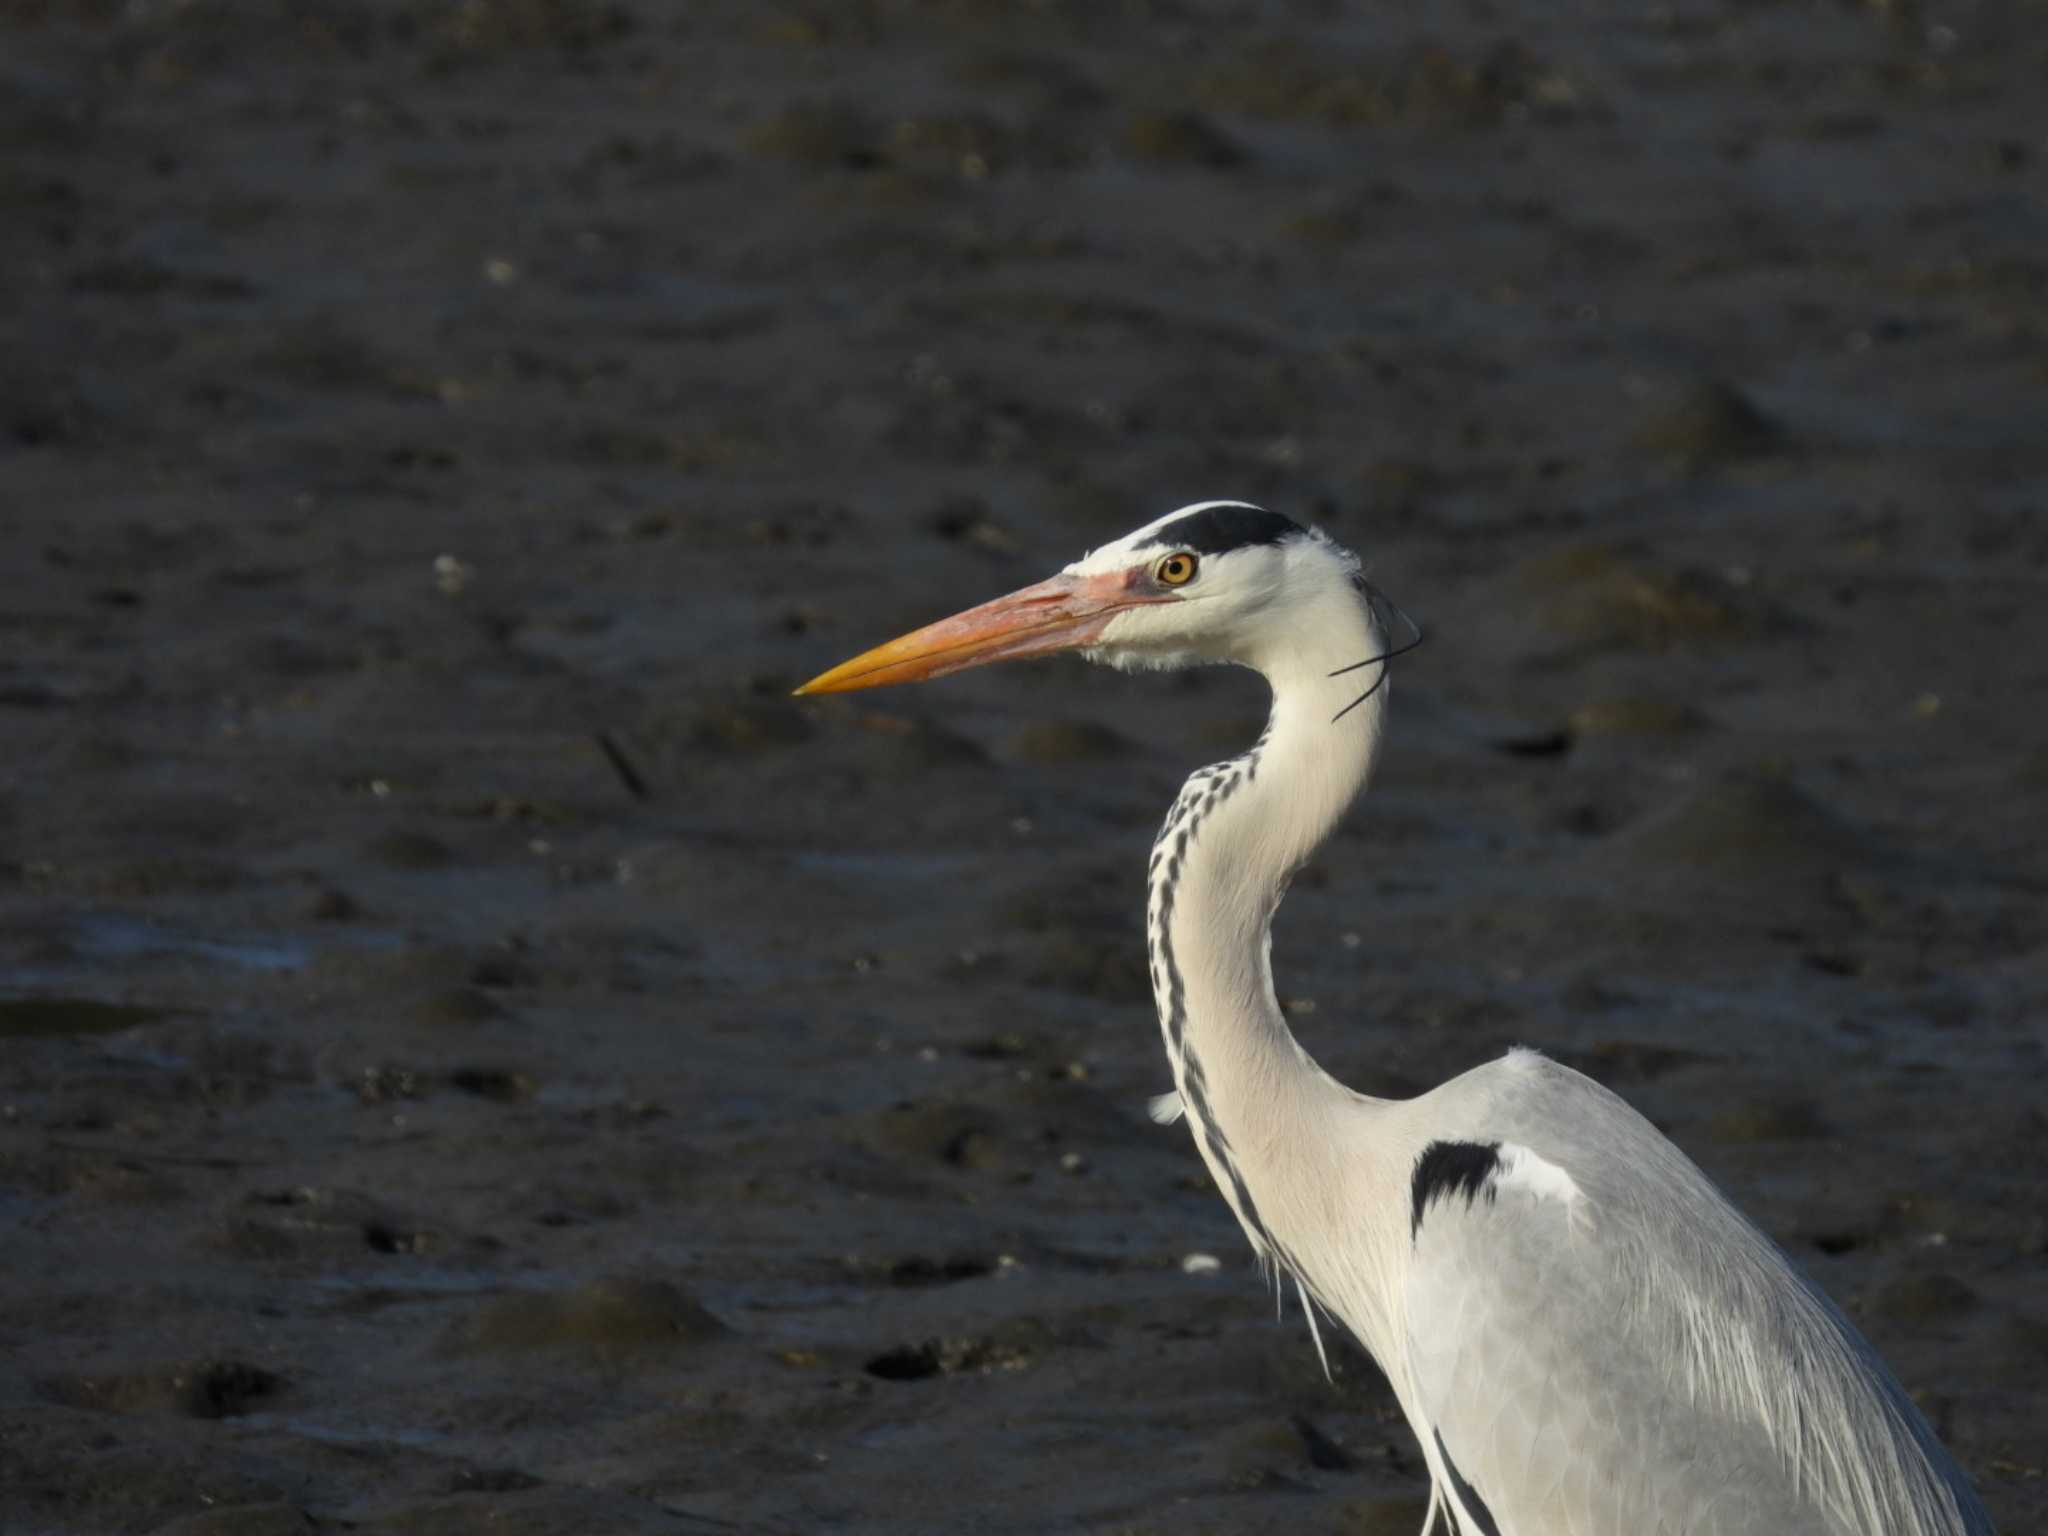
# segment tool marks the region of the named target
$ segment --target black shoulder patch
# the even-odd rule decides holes
[[[1442,1464],[1458,1503],[1475,1527],[1475,1536],[1499,1536],[1499,1528],[1487,1505],[1470,1483],[1466,1481],[1449,1455],[1439,1432],[1433,1431],[1433,1437]]]
[[[1414,1167],[1411,1192],[1411,1238],[1418,1230],[1428,1205],[1437,1198],[1463,1194],[1468,1206],[1484,1191],[1491,1198],[1488,1181],[1499,1167],[1498,1143],[1434,1141],[1428,1144]]]
[[[1305,532],[1300,525],[1283,515],[1244,505],[1218,505],[1178,517],[1158,528],[1143,548],[1156,546],[1187,550],[1211,556],[1246,547],[1276,544]]]

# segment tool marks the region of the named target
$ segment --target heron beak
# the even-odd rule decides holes
[[[927,680],[993,662],[1044,655],[1091,646],[1114,615],[1133,606],[1174,600],[1143,588],[1144,567],[1089,576],[1059,575],[911,632],[842,663],[794,690],[797,695],[839,692]]]

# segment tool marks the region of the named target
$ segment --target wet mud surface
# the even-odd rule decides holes
[[[1404,1531],[1419,1527],[1424,1474],[1378,1373],[1348,1348],[1325,1383],[1297,1315],[1279,1321],[1184,1135],[1144,1115],[1166,1080],[1142,979],[1143,849],[1182,774],[1256,734],[1262,698],[1248,675],[1129,678],[1053,663],[801,706],[787,689],[867,643],[1015,585],[1183,501],[1239,495],[1324,523],[1434,637],[1402,666],[1375,790],[1289,898],[1275,946],[1281,990],[1308,1047],[1357,1088],[1406,1094],[1523,1042],[1610,1082],[1662,1124],[1859,1319],[1966,1464],[2008,1533],[2048,1526],[2048,1222],[2042,1093],[2048,994],[2048,27],[2027,3],[1453,8],[1160,4],[137,3],[0,3],[0,959],[0,1525],[10,1532]]]

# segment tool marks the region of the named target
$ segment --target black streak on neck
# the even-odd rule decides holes
[[[1210,1107],[1205,1073],[1187,1034],[1186,987],[1173,947],[1173,916],[1181,871],[1191,838],[1207,815],[1249,779],[1260,749],[1256,746],[1244,756],[1196,772],[1184,786],[1155,842],[1148,933],[1153,982],[1169,1054],[1180,1063],[1179,1087],[1189,1128],[1206,1146],[1229,1183],[1233,1205],[1257,1250],[1272,1254],[1298,1276],[1299,1268],[1283,1253],[1264,1224],[1229,1143]]]

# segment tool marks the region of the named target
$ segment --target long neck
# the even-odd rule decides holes
[[[1188,779],[1156,841],[1151,861],[1148,930],[1153,988],[1170,1061],[1197,1136],[1224,1129],[1254,1109],[1283,1108],[1274,1099],[1326,1081],[1291,1036],[1277,1001],[1270,969],[1270,923],[1289,879],[1325,840],[1363,787],[1376,755],[1386,700],[1382,664],[1340,672],[1385,650],[1385,636],[1366,603],[1346,595],[1321,605],[1314,622],[1295,626],[1283,647],[1258,661],[1273,690],[1272,716],[1258,744],[1237,758],[1198,771]]]

